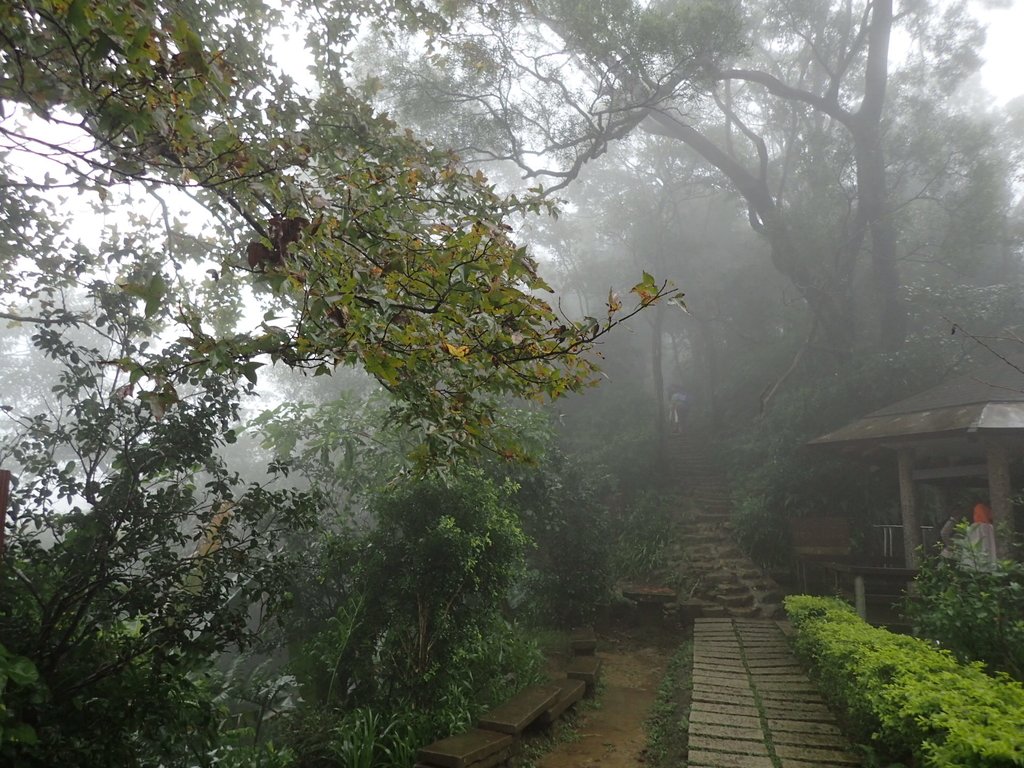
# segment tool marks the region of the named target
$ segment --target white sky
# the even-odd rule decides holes
[[[1003,104],[1018,96],[1024,95],[1024,0],[1015,0],[1011,8],[996,10],[984,10],[976,7],[976,13],[988,26],[987,39],[983,53],[986,63],[982,69],[982,84]]]

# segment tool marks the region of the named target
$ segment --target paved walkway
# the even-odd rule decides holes
[[[815,686],[811,683],[792,654],[779,625],[775,621],[735,619],[697,619],[694,628],[693,692],[689,728],[689,766],[712,768],[847,768],[860,765]]]

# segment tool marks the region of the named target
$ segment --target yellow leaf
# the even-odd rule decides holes
[[[444,342],[443,345],[445,349],[449,354],[458,359],[462,359],[466,357],[471,349],[467,346],[454,345],[448,342]]]

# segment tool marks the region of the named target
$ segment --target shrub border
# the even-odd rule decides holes
[[[916,764],[936,768],[1000,768],[1024,765],[1024,686],[1004,675],[988,676],[979,663],[960,664],[952,655],[920,639],[892,633],[863,622],[847,604],[835,599],[801,595],[786,597],[784,605],[795,630],[794,651],[807,664],[830,702],[845,714],[854,735],[872,743],[885,759],[898,760],[913,756]]]

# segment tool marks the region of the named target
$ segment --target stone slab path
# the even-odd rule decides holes
[[[707,768],[852,768],[862,764],[838,728],[821,695],[797,662],[777,621],[725,618],[721,619],[697,619],[694,628],[693,694],[689,727],[689,766]]]

